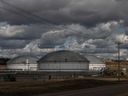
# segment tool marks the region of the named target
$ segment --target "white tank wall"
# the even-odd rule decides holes
[[[41,64],[39,64],[39,70],[48,71],[87,71],[89,68],[89,64],[85,62],[45,62]]]
[[[21,70],[26,71],[24,70],[28,71],[28,70],[32,71],[36,71],[37,69],[37,64],[7,64],[7,69],[9,69],[13,70],[11,69],[16,70]]]
[[[103,70],[106,66],[106,64],[89,64],[89,70],[94,71],[101,71],[102,68]]]

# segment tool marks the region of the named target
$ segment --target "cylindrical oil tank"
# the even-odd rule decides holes
[[[95,71],[99,72],[103,71],[106,67],[106,65],[103,61],[103,60],[93,55],[87,55],[86,53],[85,58],[86,58],[90,61],[89,66],[89,71]]]
[[[89,70],[89,61],[83,56],[78,53],[73,51],[61,50],[62,51],[57,51],[50,53],[49,53],[41,58],[38,62],[38,64],[39,66],[38,65],[39,70],[45,71],[48,72],[85,72]]]
[[[18,56],[12,59],[7,62],[7,69],[12,70],[16,70],[29,71],[36,71],[38,66],[37,65],[37,60],[38,60],[35,56],[23,55],[22,56]]]

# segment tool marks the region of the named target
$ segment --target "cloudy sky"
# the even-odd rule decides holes
[[[110,57],[116,56],[117,50],[117,42],[124,42],[121,45],[121,55],[125,57],[128,55],[127,49],[128,47],[127,43],[128,25],[128,12],[127,8],[128,4],[128,0],[0,0],[0,51],[1,55],[12,55],[30,52],[34,54],[39,53],[45,49],[54,49],[56,50],[61,49],[78,50],[82,52],[95,53],[96,55]]]

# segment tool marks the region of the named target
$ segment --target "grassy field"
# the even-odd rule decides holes
[[[86,88],[90,88],[100,86],[114,84],[118,83],[114,81],[111,81],[100,80],[86,79],[82,79],[80,80],[70,80],[62,81],[58,81],[54,82],[56,81],[45,82],[45,83],[42,81],[26,81],[20,82],[22,81],[18,82],[0,82],[0,96],[31,96],[37,94],[41,94],[55,92],[65,91],[70,90],[81,89]]]

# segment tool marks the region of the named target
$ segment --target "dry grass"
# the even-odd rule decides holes
[[[128,96],[128,93],[122,93],[124,94],[115,95],[118,96]]]
[[[86,80],[80,79],[82,80],[71,80],[61,81],[45,82],[45,83],[41,81],[32,81],[16,82],[0,82],[0,96],[30,96],[36,94],[42,94],[46,93],[57,92],[69,90],[81,89],[86,88],[90,88],[100,86],[114,84],[116,83],[111,81],[95,80]]]

